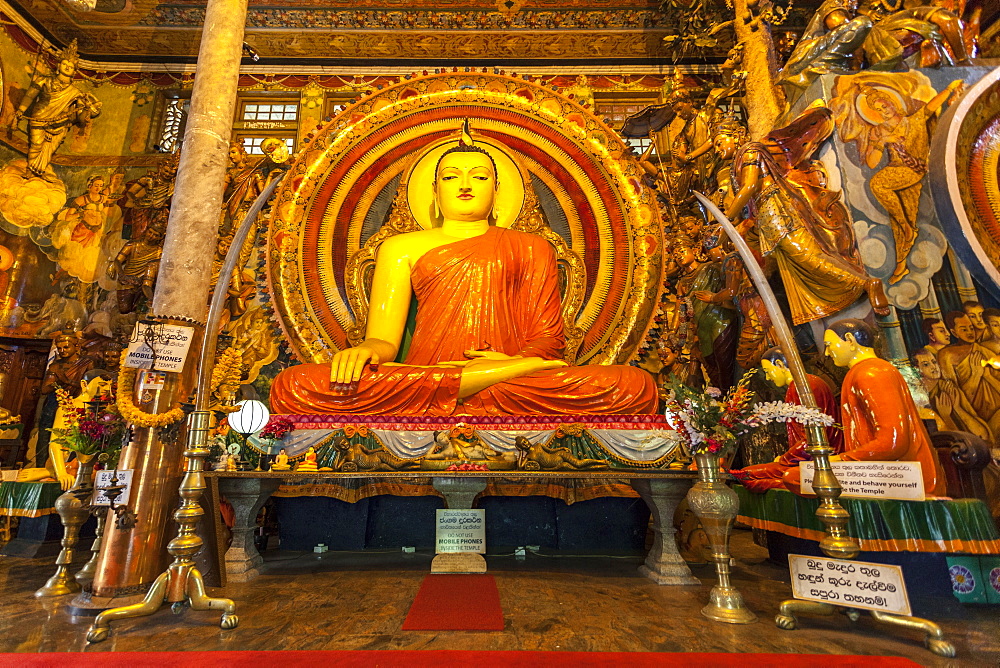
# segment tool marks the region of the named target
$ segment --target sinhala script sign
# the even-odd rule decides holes
[[[909,616],[911,612],[901,567],[892,565],[788,554],[792,588],[794,598],[829,603],[835,605],[894,613]]]
[[[130,342],[125,363],[125,367],[141,369],[152,369],[156,371],[181,372],[193,338],[194,328],[185,326],[165,325],[156,327],[157,339],[152,345],[144,341],[140,329],[145,327],[138,322]]]
[[[443,553],[467,552],[484,554],[486,550],[485,533],[485,509],[457,510],[437,509],[436,514],[436,553]]]

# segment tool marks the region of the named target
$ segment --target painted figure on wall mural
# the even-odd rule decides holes
[[[928,166],[930,124],[942,107],[962,85],[962,80],[956,80],[943,91],[925,101],[913,96],[927,93],[915,77],[908,77],[909,84],[901,86],[899,78],[910,76],[906,74],[887,75],[860,75],[838,78],[830,105],[834,112],[841,141],[855,144],[865,165],[875,171],[868,184],[872,194],[889,215],[889,220],[895,242],[895,269],[888,281],[895,284],[908,273],[907,258],[917,238],[919,203]]]
[[[543,414],[570,412],[577,414],[649,413],[657,410],[657,392],[652,377],[640,368],[617,365],[568,366],[563,357],[565,338],[554,249],[543,237],[491,224],[495,203],[503,204],[504,185],[497,182],[496,160],[511,160],[507,153],[474,145],[466,129],[457,143],[442,154],[434,169],[433,205],[444,219],[439,227],[389,237],[378,250],[365,340],[360,345],[338,352],[329,364],[305,364],[288,368],[275,378],[270,395],[272,411],[287,413],[369,413],[446,415]],[[415,330],[404,362],[395,364],[414,294],[417,307]]]
[[[986,342],[977,342],[975,329],[968,315],[964,312],[955,311],[945,315],[945,322],[953,338],[954,342],[938,351],[938,361],[943,377],[956,383],[978,415],[989,427],[994,434],[1000,433],[1000,375],[994,368],[983,365],[1000,351],[1000,343]]]
[[[922,330],[924,334],[928,339],[927,348],[931,350],[936,354],[951,343],[951,335],[943,321],[935,318],[925,318],[922,322]]]
[[[858,256],[846,207],[840,201],[840,193],[827,190],[811,158],[834,129],[831,111],[824,107],[812,107],[786,126],[767,135],[762,142],[751,142],[742,147],[734,165],[740,189],[726,213],[733,220],[739,219],[748,205],[755,219],[762,253],[775,256],[784,283],[794,323],[801,324],[832,315],[852,304],[861,295],[866,293],[875,311],[883,315],[888,314],[888,304],[880,281],[867,274]]]
[[[928,348],[922,348],[913,355],[911,361],[920,374],[922,383],[928,395],[929,400],[939,422],[939,428],[943,430],[970,432],[989,442],[993,442],[993,434],[988,426],[978,415],[966,396],[953,380],[943,377],[936,352]]]
[[[35,77],[16,110],[16,118],[27,118],[29,145],[27,167],[32,175],[51,181],[58,180],[49,167],[53,155],[65,138],[72,126],[84,127],[100,114],[102,104],[92,94],[82,91],[72,83],[77,69],[77,43],[75,39],[68,47],[58,54],[59,60],[56,71],[49,75]]]
[[[984,315],[986,310],[981,303],[977,301],[967,301],[962,304],[963,310],[968,317],[974,331],[976,341],[992,341],[993,339],[987,326]]]
[[[71,199],[56,215],[52,223],[45,228],[33,228],[30,233],[32,238],[49,258],[57,262],[61,268],[84,283],[93,283],[106,270],[108,263],[121,244],[121,227],[122,211],[116,201],[122,194],[122,172],[118,171],[109,179],[99,173],[88,178],[85,192]]]

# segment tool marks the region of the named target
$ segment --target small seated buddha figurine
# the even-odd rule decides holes
[[[808,444],[805,427],[798,422],[788,421],[786,426],[789,449],[772,461],[748,466],[732,473],[750,492],[763,493],[770,489],[783,487],[782,477],[791,469],[797,469],[799,462],[812,459],[806,449]],[[763,354],[761,363],[766,379],[778,388],[788,387],[783,401],[792,404],[801,404],[786,358],[779,347],[773,347]],[[807,374],[807,379],[819,410],[833,417],[835,422],[840,423],[840,410],[830,386],[818,376]],[[834,453],[840,453],[843,448],[843,435],[839,426],[826,427],[826,437]]]
[[[274,462],[271,465],[270,470],[275,471],[286,471],[290,470],[289,458],[287,454],[286,449],[282,448],[280,452],[276,457]]]
[[[271,388],[270,405],[274,412],[295,414],[520,415],[564,413],[595,415],[653,413],[657,408],[657,392],[652,376],[637,367],[604,365],[570,366],[563,360],[565,343],[556,256],[549,243],[537,235],[497,226],[493,208],[504,186],[498,183],[496,163],[489,150],[473,143],[467,127],[457,145],[444,152],[435,167],[434,197],[438,226],[389,237],[378,250],[364,342],[335,354],[330,364],[304,364],[286,369],[277,376]],[[405,360],[396,362],[406,327],[410,304],[416,298],[416,324]]]
[[[306,452],[303,460],[298,463],[295,469],[296,472],[318,472],[317,456],[314,448],[310,446]]]
[[[878,358],[874,352],[875,332],[866,322],[855,319],[845,319],[832,324],[824,333],[825,353],[837,366],[849,368],[841,389],[841,413],[844,435],[844,450],[838,455],[831,456],[830,461],[920,461],[925,490],[927,496],[943,496],[946,492],[944,473],[905,380],[898,370],[889,362]],[[799,469],[790,469],[783,478],[786,487],[800,494]]]

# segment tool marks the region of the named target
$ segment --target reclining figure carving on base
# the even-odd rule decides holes
[[[563,470],[574,470],[608,468],[607,461],[597,459],[581,458],[576,457],[568,447],[549,447],[540,442],[532,443],[528,438],[518,435],[515,439],[515,446],[518,452],[518,469],[523,470],[542,470],[546,471]]]
[[[365,448],[361,443],[353,443],[348,439],[342,437],[335,442],[335,448],[338,454],[335,470],[347,472],[362,471],[397,471],[418,468],[421,463],[418,459],[409,461],[398,457],[382,447],[372,450]]]

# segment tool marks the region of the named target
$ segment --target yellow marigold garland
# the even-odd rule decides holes
[[[164,413],[155,414],[144,412],[132,403],[132,398],[137,370],[124,366],[128,351],[124,350],[121,357],[116,404],[124,420],[129,424],[140,427],[153,428],[161,428],[180,421],[184,416],[184,411],[178,406]]]

